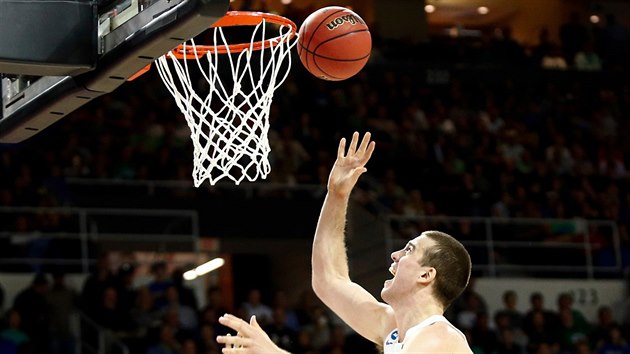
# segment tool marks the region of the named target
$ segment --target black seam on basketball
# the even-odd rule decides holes
[[[318,48],[324,44],[328,42],[345,36],[348,35],[361,32],[369,32],[369,30],[367,29],[360,29],[362,30],[357,30],[349,32],[346,32],[340,35],[326,39],[326,40],[319,43],[318,46],[315,47],[313,53],[316,53]]]
[[[343,80],[344,78],[331,75],[320,67],[317,62],[316,57],[324,58],[328,60],[339,61],[343,62],[348,61],[355,61],[362,60],[370,56],[369,55],[369,54],[360,59],[352,60],[343,60],[331,58],[324,57],[313,53],[311,53],[313,56],[313,62],[317,69],[328,77],[340,80]]]
[[[314,35],[320,27],[323,24],[332,16],[340,12],[347,10],[344,8],[336,11],[327,16],[322,20],[321,19],[315,29],[311,30],[312,36],[311,34],[311,38],[309,38],[307,45],[307,47],[311,45],[310,44],[314,36]]]
[[[303,50],[313,55],[314,56],[331,60],[344,61],[352,61],[361,60],[371,55],[370,54],[370,53],[360,58],[352,59],[345,59],[333,58],[317,54],[313,51],[309,50],[307,46],[304,46],[302,42],[298,42],[298,55],[301,55],[300,50]],[[370,31],[366,29],[364,30],[358,30],[350,32],[345,33],[341,35],[331,38],[321,43],[325,43],[328,41],[345,36],[345,35],[364,31]],[[317,49],[319,46],[315,48]]]
[[[305,56],[305,60],[303,62],[304,65],[307,70],[310,71],[310,69],[308,61],[308,56],[309,52],[311,55],[315,54],[311,52],[300,42],[298,42],[298,49],[302,48],[301,49],[306,52]],[[299,51],[298,50],[298,54],[300,58],[302,57],[302,53]]]
[[[310,53],[314,56],[312,57],[316,57],[333,61],[344,62],[352,62],[364,60],[370,56],[370,54],[368,54],[360,58],[350,59],[345,59],[333,58],[320,55],[314,53]]]
[[[372,54],[370,53],[369,53],[362,57],[358,58],[348,59],[344,59],[329,57],[314,53],[314,52],[309,50],[300,43],[298,43],[298,49],[301,49],[307,53],[311,54],[313,57],[317,57],[329,60],[336,61],[346,62],[359,61],[364,59],[370,56]]]
[[[311,53],[313,56],[313,62],[319,71],[323,73],[328,77],[340,80],[342,80],[345,78],[338,77],[331,75],[320,67],[317,62],[316,57],[324,58],[329,60],[346,62],[363,60],[363,59],[367,58],[371,55],[369,54],[367,55],[362,58],[358,59],[348,60],[343,60],[331,58],[324,57],[313,53]]]

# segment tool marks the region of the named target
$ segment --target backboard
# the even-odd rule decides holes
[[[2,98],[2,106],[0,110],[0,143],[17,143],[29,138],[93,99],[113,91],[155,60],[183,42],[201,33],[225,14],[229,6],[229,0],[123,0],[92,2],[12,0],[0,0],[0,91]],[[27,21],[18,27],[16,21]]]

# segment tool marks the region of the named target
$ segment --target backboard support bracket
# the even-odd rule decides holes
[[[229,0],[163,0],[156,3],[122,23],[102,37],[103,51],[94,70],[77,76],[46,76],[37,78],[33,83],[9,97],[6,84],[9,78],[3,78],[0,88],[3,99],[0,111],[0,143],[19,143],[40,132],[83,105],[100,96],[111,92],[126,82],[127,79],[179,44],[185,39],[191,38],[201,33],[218,20],[228,11]]]

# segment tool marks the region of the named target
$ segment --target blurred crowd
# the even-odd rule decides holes
[[[372,211],[407,216],[438,216],[442,215],[614,220],[619,228],[625,258],[630,244],[630,188],[627,169],[630,102],[628,31],[610,15],[599,25],[586,25],[575,15],[560,30],[561,43],[550,43],[548,30],[542,29],[538,46],[525,47],[513,40],[508,27],[475,37],[443,37],[420,45],[382,39],[375,28],[372,60],[360,74],[343,82],[326,82],[310,76],[297,61],[286,82],[276,91],[270,114],[271,173],[266,182],[288,184],[324,184],[335,157],[338,139],[355,131],[371,131],[378,146],[356,198]],[[239,309],[223,309],[216,289],[208,289],[208,305],[202,308],[178,275],[164,275],[156,268],[156,278],[148,287],[133,288],[133,271],[101,271],[89,277],[80,293],[65,287],[62,274],[38,275],[4,315],[1,353],[24,352],[71,353],[72,340],[67,341],[69,308],[79,308],[104,327],[118,334],[137,353],[219,353],[214,336],[225,331],[215,320],[227,310],[238,310],[243,317],[256,313],[274,340],[295,353],[368,353],[368,349],[307,295],[303,304],[288,306],[280,291],[265,304],[255,289]],[[21,145],[0,145],[0,206],[77,206],[67,178],[191,181],[193,151],[186,122],[154,71],[83,107],[64,120]],[[464,294],[449,316],[467,333],[476,353],[628,353],[628,332],[611,319],[610,308],[602,306],[597,323],[588,323],[571,305],[570,295],[557,298],[557,309],[544,309],[541,294],[518,294],[531,297],[532,311],[523,315],[514,309],[515,293],[505,293],[506,310],[490,315],[484,309],[484,300],[472,292]],[[22,216],[0,220],[0,231],[68,231],[63,219],[45,213],[34,219]],[[594,249],[606,250],[614,245],[610,234],[593,237]],[[407,223],[397,231],[407,237],[423,229],[422,223]],[[303,12],[291,18],[304,18]]]
[[[120,353],[120,348],[114,342],[123,342],[133,354],[219,354],[221,347],[215,342],[216,335],[232,333],[218,322],[218,317],[229,312],[248,320],[253,314],[275,343],[294,354],[335,354],[378,353],[379,347],[363,339],[347,327],[319,301],[311,291],[305,291],[297,296],[278,289],[266,294],[257,288],[251,288],[237,299],[227,301],[221,288],[209,286],[203,295],[203,305],[198,293],[183,280],[181,270],[169,271],[165,263],[154,263],[150,280],[138,285],[134,265],[125,264],[113,273],[105,258],[101,258],[96,269],[82,284],[82,289],[75,289],[66,284],[64,273],[37,274],[30,285],[19,293],[3,315],[0,324],[0,347],[2,354],[25,353],[76,354],[78,348],[106,349],[108,353]],[[486,300],[475,290],[473,278],[469,286],[447,311],[446,317],[466,334],[474,354],[543,354],[586,353],[609,354],[630,352],[628,341],[630,323],[619,313],[613,313],[612,304],[600,303],[596,319],[588,319],[575,307],[572,293],[560,293],[556,299],[547,299],[539,292],[520,294],[510,290],[503,293],[503,306],[490,314]],[[86,324],[81,324],[81,341],[76,338],[76,316],[80,311],[109,333],[104,341],[90,335]],[[527,311],[518,311],[519,297],[530,297]],[[551,305],[544,300],[556,301]]]
[[[372,61],[360,74],[343,82],[327,82],[311,76],[296,60],[291,74],[275,94],[270,113],[271,174],[266,181],[287,184],[324,184],[333,162],[338,139],[355,131],[371,131],[378,146],[367,176],[362,181],[360,200],[373,211],[407,215],[439,215],[616,220],[625,251],[629,241],[630,195],[626,162],[630,147],[623,133],[629,129],[626,117],[630,111],[630,88],[627,71],[622,64],[628,61],[628,32],[610,16],[598,26],[581,24],[577,15],[561,27],[557,52],[567,64],[565,69],[543,65],[548,38],[543,29],[540,43],[532,48],[523,47],[511,38],[509,29],[501,29],[478,37],[437,38],[427,43],[413,45],[400,41],[383,40],[375,29]],[[191,181],[193,151],[188,126],[154,71],[77,110],[71,116],[19,146],[0,146],[0,206],[76,206],[67,178]],[[63,231],[63,220],[48,215],[33,220],[13,216],[2,224],[6,231]],[[581,67],[579,56],[583,49],[593,49],[601,64],[588,69]],[[594,249],[610,250],[613,241],[610,234],[593,237]],[[407,225],[403,233],[415,233],[423,225]],[[303,19],[303,12],[290,16]]]
[[[203,307],[196,291],[183,278],[180,269],[169,270],[167,263],[152,264],[149,280],[139,285],[135,266],[126,263],[113,272],[107,256],[102,255],[94,271],[84,281],[81,290],[67,285],[64,272],[55,272],[51,274],[38,273],[27,288],[21,290],[3,314],[0,324],[0,352],[4,354],[71,354],[80,351],[99,349],[109,353],[122,353],[116,343],[123,343],[133,354],[217,354],[222,351],[215,339],[218,334],[232,333],[218,322],[219,316],[229,312],[248,319],[254,315],[275,343],[295,354],[376,353],[376,347],[359,338],[330,313],[311,291],[305,291],[294,301],[289,302],[289,295],[280,289],[265,295],[256,287],[237,298],[225,301],[222,289],[210,285],[203,294]],[[86,321],[85,316],[109,334],[100,341]],[[80,327],[80,342],[76,331]]]

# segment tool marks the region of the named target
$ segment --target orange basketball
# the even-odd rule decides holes
[[[302,63],[309,72],[319,78],[332,81],[337,81],[347,79],[358,73],[365,65],[369,58],[371,50],[371,36],[367,26],[362,18],[349,9],[337,6],[330,6],[315,11],[305,19],[299,30],[297,50]]]

